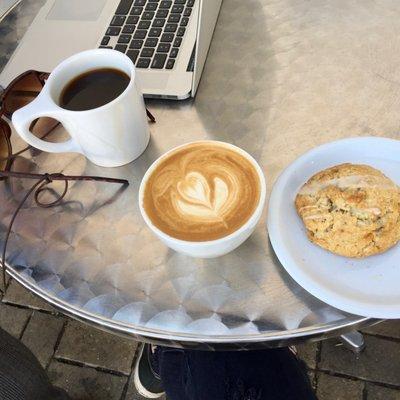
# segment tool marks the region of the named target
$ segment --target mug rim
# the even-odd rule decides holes
[[[43,88],[38,97],[46,93],[49,100],[60,110],[71,113],[90,113],[105,110],[107,107],[112,106],[131,89],[135,82],[136,76],[136,68],[131,59],[125,54],[113,49],[102,49],[91,49],[78,52],[63,60],[56,66],[50,74]],[[107,54],[113,57],[118,57],[129,65],[130,75],[130,80],[128,86],[113,100],[99,107],[88,109],[90,110],[69,110],[62,107],[55,101],[51,92],[51,87],[57,79],[57,75],[65,68],[69,67],[80,58],[89,54],[98,55],[102,55]],[[97,68],[88,69],[80,73],[80,74],[97,69]],[[63,90],[67,84],[71,82],[73,78],[62,86]],[[116,69],[120,68],[114,67]]]
[[[138,199],[140,211],[143,218],[150,229],[157,235],[168,241],[183,245],[189,245],[195,247],[204,247],[212,245],[222,244],[238,236],[243,232],[257,220],[265,205],[266,195],[266,181],[264,173],[258,162],[248,152],[237,146],[228,142],[218,141],[220,140],[205,139],[188,142],[177,146],[169,150],[157,158],[146,171],[141,181],[139,189]],[[218,144],[229,147],[247,158],[255,168],[260,182],[260,196],[256,207],[247,221],[236,230],[230,234],[217,239],[205,241],[192,241],[179,239],[169,235],[154,225],[144,208],[143,205],[144,190],[148,179],[156,167],[166,158],[175,151],[192,144],[196,144],[197,143],[211,143]]]

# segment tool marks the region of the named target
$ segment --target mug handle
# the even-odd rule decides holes
[[[66,121],[64,117],[65,113],[51,102],[47,100],[41,93],[39,96],[27,105],[14,112],[12,116],[12,122],[17,133],[29,144],[34,147],[43,151],[54,153],[73,152],[83,153],[76,141],[72,138],[64,142],[56,143],[47,142],[38,138],[31,133],[29,128],[34,120],[41,117],[50,117],[55,119],[62,123]]]

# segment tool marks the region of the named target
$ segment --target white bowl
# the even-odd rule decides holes
[[[262,170],[254,158],[246,152],[238,147],[228,143],[218,141],[206,140],[201,141],[191,142],[174,148],[164,154],[153,163],[146,172],[142,180],[139,190],[139,205],[141,213],[146,223],[159,239],[169,247],[174,250],[189,256],[200,258],[212,258],[224,255],[232,251],[240,245],[251,235],[255,228],[261,217],[265,202],[266,194],[266,187],[265,178]],[[226,236],[219,239],[201,242],[180,240],[170,236],[156,227],[151,221],[143,207],[143,199],[145,186],[148,179],[156,167],[173,152],[181,148],[194,143],[210,143],[221,144],[237,152],[250,161],[257,171],[260,183],[260,196],[258,204],[255,210],[249,219],[239,228],[234,232]]]

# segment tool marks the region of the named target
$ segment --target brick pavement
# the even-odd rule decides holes
[[[0,326],[25,343],[33,352],[47,371],[52,381],[58,386],[65,388],[74,400],[144,400],[133,387],[132,368],[136,355],[137,346],[136,342],[106,333],[65,317],[48,305],[28,292],[14,281],[10,281],[6,294],[0,301]],[[367,347],[363,353],[357,356],[345,348],[335,339],[317,343],[310,343],[298,346],[299,356],[305,361],[314,387],[320,400],[400,400],[400,321],[391,321],[364,330]]]

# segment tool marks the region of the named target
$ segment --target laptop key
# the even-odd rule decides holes
[[[128,34],[132,34],[134,32],[135,28],[135,26],[133,25],[125,25],[122,31],[122,33]]]
[[[136,25],[139,21],[139,16],[136,15],[130,16],[129,15],[126,21],[126,24]]]
[[[180,46],[182,42],[182,37],[176,37],[173,45],[175,47],[180,47]]]
[[[169,55],[170,58],[176,58],[178,54],[179,50],[179,48],[172,48],[172,49]]]
[[[161,38],[161,42],[172,42],[174,38],[174,34],[170,33],[163,33],[162,37]]]
[[[139,50],[131,50],[131,49],[127,51],[126,55],[131,59],[133,63],[136,63],[136,61],[139,55]]]
[[[156,10],[158,6],[157,3],[148,3],[145,9],[145,10],[150,11],[154,11]]]
[[[168,53],[170,49],[171,45],[168,43],[160,43],[157,49],[157,52],[162,53]]]
[[[189,7],[193,7],[195,2],[195,0],[188,0],[187,5]]]
[[[128,14],[133,2],[133,0],[121,0],[117,9],[115,13],[115,14],[119,14],[126,15]]]
[[[114,16],[110,24],[110,26],[122,26],[124,23],[126,17],[124,16],[116,16],[118,15]]]
[[[181,16],[178,14],[171,14],[168,20],[169,23],[178,23],[180,20]]]
[[[101,42],[102,47],[103,46],[106,46],[108,43],[110,39],[110,37],[108,36],[104,36]]]
[[[150,59],[153,55],[155,50],[154,48],[145,48],[147,47],[143,48],[142,53],[141,51],[140,57],[150,57]]]
[[[175,63],[175,59],[168,59],[168,60],[165,67],[167,69],[173,69]]]
[[[125,53],[126,49],[127,49],[127,45],[118,44],[115,46],[115,50],[119,51],[123,53]]]
[[[184,12],[184,16],[190,17],[189,16],[191,15],[192,9],[193,8],[187,7]]]
[[[119,34],[121,30],[121,28],[117,27],[109,27],[106,32],[106,35],[111,36],[115,36],[119,35]]]
[[[137,6],[144,6],[146,4],[146,0],[135,0],[135,1],[134,5]]]
[[[179,14],[183,12],[184,8],[184,6],[182,5],[174,5],[172,8],[171,13],[177,13]]]
[[[158,2],[161,0],[147,0],[150,2]]]
[[[99,46],[99,48],[106,49],[112,49],[112,46]]]
[[[177,29],[177,24],[171,23],[167,23],[164,29],[164,32],[175,32]]]
[[[132,37],[131,35],[121,34],[123,35],[120,35],[118,39],[118,43],[129,43],[131,41]]]
[[[156,47],[158,42],[158,38],[155,38],[151,37],[147,39],[144,45],[147,47]]]
[[[151,28],[149,31],[149,37],[159,37],[161,35],[162,31],[162,29],[160,28]]]
[[[186,2],[186,0],[175,0],[175,3],[173,4],[185,4]]]
[[[184,36],[186,28],[182,27],[179,27],[177,31],[177,36],[181,37]]]
[[[162,69],[164,66],[167,56],[167,54],[160,53],[156,53],[156,54],[153,59],[151,66],[151,68],[156,69]]]
[[[171,7],[172,3],[172,1],[168,0],[164,0],[160,2],[159,8],[162,9],[169,9]]]
[[[150,64],[151,60],[150,58],[139,58],[139,60],[136,64],[136,67],[139,68],[148,68]]]
[[[154,17],[155,13],[150,11],[145,11],[142,16],[142,20],[152,20]]]
[[[140,15],[142,13],[143,9],[143,7],[140,7],[134,6],[131,10],[130,14],[133,15]]]
[[[139,49],[141,48],[143,44],[143,40],[134,40],[136,39],[132,40],[132,42],[131,42],[129,47],[132,49]]]
[[[151,21],[143,20],[142,20],[139,22],[138,29],[148,29],[150,27]]]
[[[189,18],[187,17],[183,17],[180,23],[180,26],[187,26],[188,22],[189,22]]]
[[[151,26],[156,27],[163,27],[165,23],[165,19],[156,19],[153,21],[153,25]]]
[[[166,18],[168,14],[168,10],[166,9],[162,9],[157,11],[156,18]]]
[[[147,33],[147,31],[145,30],[136,30],[135,34],[134,35],[134,39],[144,39],[146,37]]]
[[[129,43],[131,41],[132,37],[132,35],[120,35],[120,37],[118,39],[118,43]]]

